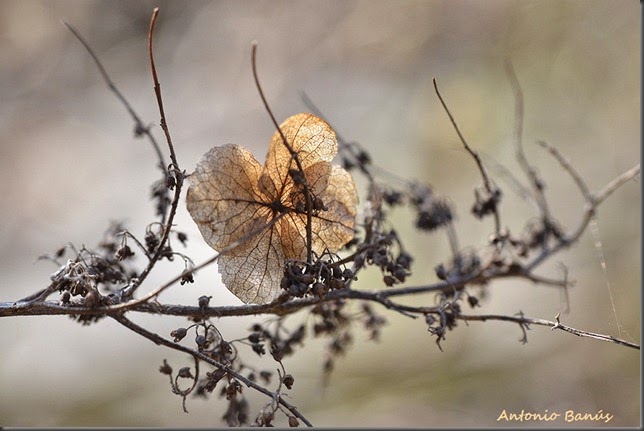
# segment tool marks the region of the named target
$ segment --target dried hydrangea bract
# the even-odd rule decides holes
[[[280,133],[276,132],[272,137],[264,167],[260,165],[250,152],[241,146],[231,144],[212,148],[200,160],[191,176],[187,197],[187,208],[207,243],[221,254],[218,261],[219,271],[226,287],[245,303],[267,303],[278,297],[286,259],[307,260],[307,207],[302,178],[295,160],[282,140]],[[280,127],[287,141],[297,154],[311,198],[311,251],[318,256],[326,251],[335,252],[353,238],[357,201],[357,192],[351,175],[342,168],[330,163],[337,151],[336,135],[327,123],[312,114],[297,114],[285,120]]]

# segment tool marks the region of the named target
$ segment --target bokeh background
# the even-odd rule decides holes
[[[272,129],[253,84],[250,66],[250,41],[259,41],[259,70],[265,91],[279,120],[305,109],[299,93],[306,90],[342,136],[366,146],[376,163],[397,175],[429,182],[437,193],[450,197],[458,212],[457,230],[462,247],[482,246],[492,229],[491,221],[478,222],[468,213],[480,174],[461,146],[430,84],[434,76],[470,144],[482,154],[505,191],[502,223],[517,234],[535,209],[516,195],[496,165],[500,163],[524,181],[513,156],[514,99],[502,62],[512,60],[525,95],[525,151],[547,183],[552,209],[564,227],[575,227],[584,204],[574,184],[554,160],[534,143],[541,138],[560,149],[595,191],[640,160],[640,4],[635,1],[506,1],[59,1],[3,0],[0,4],[0,233],[0,301],[16,300],[46,285],[55,267],[36,258],[67,243],[95,247],[110,220],[123,220],[136,235],[154,218],[148,186],[158,178],[153,151],[145,141],[134,139],[129,115],[107,89],[89,55],[61,23],[62,18],[75,25],[90,42],[118,86],[146,122],[158,123],[146,49],[148,20],[154,5],[161,9],[156,36],[156,59],[170,126],[181,166],[189,171],[210,147],[230,142],[245,145],[262,161]],[[284,362],[296,379],[291,401],[317,426],[461,427],[500,426],[640,426],[640,351],[535,327],[528,333],[529,344],[520,344],[518,326],[499,322],[460,324],[438,350],[424,323],[386,312],[389,322],[378,343],[368,342],[367,334],[356,330],[353,348],[339,361],[326,388],[321,375],[324,342],[308,340],[304,351]],[[164,357],[176,368],[191,365],[191,359],[151,344],[107,319],[85,328],[64,317],[27,317],[0,320],[0,426],[221,426],[223,401],[188,399],[188,415],[158,369]],[[596,231],[540,269],[543,275],[560,277],[563,263],[577,282],[569,294],[570,312],[561,316],[563,324],[640,342],[640,183],[636,179],[619,190],[598,210]],[[477,313],[524,314],[552,320],[567,304],[558,289],[512,280],[492,284]],[[410,285],[434,281],[433,267],[447,257],[447,240],[443,234],[417,234],[409,211],[395,211],[392,218],[417,261]],[[195,284],[176,288],[161,297],[162,302],[194,304],[201,294],[213,295],[214,304],[239,303],[221,284],[215,266],[200,272]],[[612,422],[503,423],[495,420],[504,411],[612,413]],[[175,223],[190,236],[188,253],[199,262],[212,255],[182,204]],[[150,316],[131,317],[165,335],[184,321]],[[229,339],[242,335],[255,319],[220,320],[220,329]],[[148,288],[166,280],[179,269],[166,265],[149,279]],[[355,286],[369,288],[379,285],[377,272],[364,275]],[[412,299],[433,303],[431,295]],[[256,412],[262,400],[252,396]]]

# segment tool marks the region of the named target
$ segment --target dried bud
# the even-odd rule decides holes
[[[181,285],[183,285],[187,283],[194,283],[194,279],[193,272],[189,271],[191,272],[184,272],[182,275],[180,282]]]
[[[192,373],[191,375],[190,367],[182,367],[178,372],[178,377],[185,378],[193,378]]]
[[[248,337],[249,342],[253,343],[257,343],[261,341],[263,337],[261,332],[252,332]]]
[[[327,286],[320,282],[318,282],[313,285],[312,289],[312,293],[316,296],[320,298],[324,296],[324,295],[328,290]]]
[[[447,276],[447,271],[442,263],[435,267],[435,271],[437,276],[440,280],[446,280]]]
[[[150,230],[148,230],[145,235],[145,239],[146,247],[149,253],[154,253],[156,250],[160,242],[159,238]]]
[[[199,348],[200,350],[206,346],[207,344],[207,340],[205,336],[203,335],[197,335],[195,338],[195,342]]]
[[[187,334],[187,329],[182,327],[174,330],[173,329],[170,334],[172,338],[173,336],[174,342],[178,342],[182,340]]]
[[[264,346],[264,344],[257,343],[252,345],[252,348],[254,352],[261,356],[265,354],[266,352]]]
[[[283,379],[282,381],[285,386],[290,390],[291,389],[293,384],[294,384],[294,377],[290,374],[286,374]]]
[[[199,308],[203,311],[204,309],[208,307],[210,299],[213,297],[211,296],[205,296],[205,295],[198,298],[198,304]]]
[[[172,371],[172,369],[165,359],[164,358],[163,363],[160,367],[159,370],[162,374],[171,375]]]
[[[396,260],[396,263],[401,266],[407,270],[409,270],[411,266],[412,260],[413,262],[413,257],[409,254],[408,253],[403,251],[399,255]]]
[[[167,189],[173,190],[176,185],[176,178],[171,174],[167,174],[165,178],[165,185]]]
[[[295,416],[289,416],[289,421],[288,419],[289,427],[299,427],[299,422]]]
[[[119,246],[115,253],[115,259],[119,261],[122,261],[134,255],[134,253],[128,245],[124,244],[124,245]]]
[[[383,278],[384,283],[389,287],[393,286],[396,282],[396,279],[393,277],[389,275],[385,275]]]
[[[241,393],[242,389],[241,385],[238,381],[234,380],[233,380],[226,386],[225,390],[226,398],[229,400],[235,396],[237,392]]]
[[[264,370],[265,371],[260,371],[260,378],[267,384],[269,384],[272,376],[272,373]]]
[[[177,238],[185,248],[186,244],[188,238],[186,233],[182,232],[176,232]]]
[[[394,276],[398,281],[403,282],[404,282],[407,276],[409,275],[405,269],[401,266],[397,266],[394,272]]]
[[[349,280],[351,279],[355,281],[356,280],[355,275],[351,269],[347,268],[345,270],[344,268],[342,275],[345,280]]]
[[[371,159],[368,153],[364,151],[360,151],[357,156],[357,158],[360,164],[362,165],[366,165],[370,163],[371,161]]]
[[[271,348],[270,352],[273,357],[275,361],[279,362],[283,359],[284,353],[282,348],[274,344],[274,345],[271,346]]]
[[[71,295],[69,291],[64,291],[62,296],[61,301],[63,304],[67,304],[71,301],[70,300]]]
[[[402,194],[398,191],[386,191],[383,195],[385,202],[391,206],[399,205],[402,201]]]

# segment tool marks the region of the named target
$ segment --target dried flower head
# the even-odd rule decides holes
[[[326,251],[335,252],[353,238],[357,201],[357,192],[351,175],[342,168],[330,163],[337,152],[336,135],[327,123],[312,114],[297,114],[285,120],[280,127],[285,139],[297,155],[302,172],[278,130],[272,137],[265,164],[261,166],[249,151],[240,146],[231,144],[213,148],[201,158],[190,178],[190,185],[187,196],[187,207],[207,243],[221,254],[218,263],[223,282],[228,289],[245,303],[266,303],[275,299],[281,291],[280,284],[286,259],[307,260],[307,218],[311,216],[311,252],[318,256]],[[307,200],[311,204],[307,213]]]

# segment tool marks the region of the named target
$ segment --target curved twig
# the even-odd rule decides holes
[[[183,174],[179,167],[167,122],[163,104],[162,96],[155,65],[153,53],[153,34],[159,8],[158,7],[153,10],[148,35],[148,44],[151,67],[154,84],[154,89],[158,105],[160,116],[160,123],[165,135],[173,168],[172,170],[176,180],[174,185],[175,189],[167,221],[164,225],[162,236],[156,251],[146,267],[141,273],[138,278],[138,282],[128,290],[130,296],[144,281],[160,258],[169,236],[180,198],[183,181]]]

